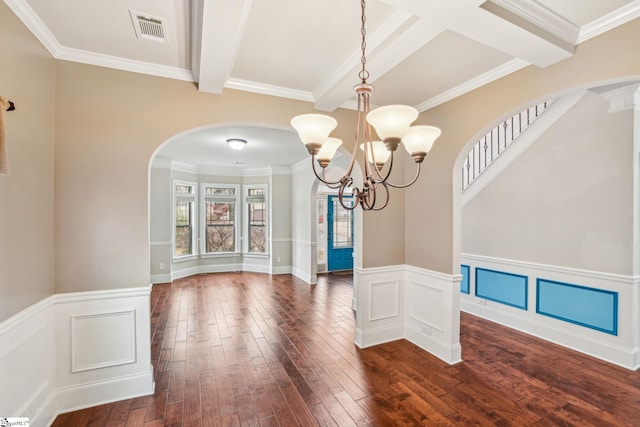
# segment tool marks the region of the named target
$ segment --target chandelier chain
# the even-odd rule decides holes
[[[359,74],[359,78],[361,79],[362,83],[366,83],[366,81],[369,77],[369,73],[366,69],[366,27],[365,29],[366,19],[365,9],[366,7],[365,0],[361,0],[361,33],[362,37],[361,46],[361,53],[362,51],[361,60],[362,68]]]

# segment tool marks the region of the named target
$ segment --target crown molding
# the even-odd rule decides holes
[[[519,59],[514,59],[510,61],[482,74],[438,95],[427,100],[417,105],[416,108],[419,112],[423,112],[455,98],[501,78],[505,76],[521,69],[529,65],[529,62]]]
[[[594,37],[634,19],[640,17],[640,0],[636,0],[582,27],[578,36],[576,44],[581,43],[589,39]]]
[[[23,0],[4,0],[5,3],[23,23],[36,37],[50,53],[55,58],[57,53],[61,48],[61,46],[57,40],[39,17],[27,2]]]
[[[55,55],[56,59],[64,60],[91,65],[144,74],[184,81],[193,82],[193,77],[191,71],[186,69],[151,63],[129,59],[103,54],[85,51],[73,48],[61,47]]]
[[[540,28],[558,37],[564,41],[571,44],[572,46],[576,44],[580,30],[578,27],[561,17],[537,3],[529,0],[492,0],[491,2],[509,11],[530,22]]]
[[[314,103],[314,99],[311,92],[288,88],[239,79],[233,78],[229,78],[224,85],[226,88],[263,94],[308,102]]]
[[[192,82],[194,81],[191,71],[177,67],[156,64],[97,53],[62,46],[44,23],[25,0],[4,0],[10,8],[45,47],[55,59],[64,60],[132,72]]]
[[[639,84],[635,84],[619,88],[599,94],[609,102],[609,107],[608,112],[613,113],[621,111],[631,110],[636,106],[635,99],[636,95],[638,93]]]

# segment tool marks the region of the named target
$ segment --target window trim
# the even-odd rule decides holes
[[[198,191],[198,183],[193,181],[174,179],[172,186],[172,207],[171,212],[172,220],[172,259],[177,262],[186,261],[193,259],[197,259],[198,255],[198,247],[197,243],[198,233],[197,215],[198,205],[197,197]],[[188,199],[192,205],[190,220],[192,226],[191,235],[191,253],[183,255],[176,255],[176,226],[177,228],[176,219],[177,210],[176,206],[179,199]],[[187,195],[184,193],[177,193],[176,187],[180,185],[192,187],[192,192]]]
[[[270,198],[269,185],[265,183],[259,184],[247,184],[243,185],[242,201],[243,213],[243,222],[242,220],[243,233],[242,252],[243,256],[250,258],[269,258],[270,254],[271,217],[270,206]],[[255,189],[263,189],[265,193],[264,198],[266,216],[265,227],[265,252],[254,252],[250,251],[249,214],[248,203],[249,205],[249,191]]]
[[[235,255],[240,254],[242,245],[241,236],[241,229],[242,224],[240,224],[242,206],[241,205],[241,185],[235,184],[208,182],[202,182],[200,190],[200,208],[199,210],[201,218],[199,222],[201,223],[200,232],[200,237],[199,254],[201,258],[211,258]],[[207,199],[212,200],[218,199],[221,201],[229,201],[232,197],[235,204],[234,223],[234,241],[235,243],[233,251],[219,252],[207,252],[206,243],[206,234],[207,230],[206,219],[206,209]],[[207,188],[231,188],[235,189],[235,196],[221,195],[206,195]]]

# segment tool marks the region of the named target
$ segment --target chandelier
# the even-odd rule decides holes
[[[325,171],[343,140],[328,136],[337,126],[337,121],[332,117],[321,114],[305,114],[294,117],[290,122],[311,155],[312,168],[317,178],[330,188],[338,190],[340,203],[346,209],[351,210],[360,205],[363,210],[382,210],[389,203],[389,187],[398,188],[405,188],[415,183],[420,173],[421,164],[435,141],[441,134],[440,129],[432,126],[411,126],[418,116],[418,112],[415,108],[404,105],[389,105],[370,110],[370,102],[373,86],[367,83],[369,76],[366,66],[366,28],[365,0],[361,0],[361,61],[362,67],[358,75],[361,82],[354,87],[357,100],[357,122],[354,145],[350,164],[344,176],[334,181],[326,179]],[[403,184],[395,184],[389,181],[394,161],[394,155],[401,142],[417,166],[413,180]],[[355,186],[351,175],[357,157],[358,145],[363,153],[364,175],[361,189]],[[372,126],[373,126],[380,140],[373,140]],[[320,173],[314,164],[316,160],[321,169]],[[344,199],[353,195],[350,202]]]

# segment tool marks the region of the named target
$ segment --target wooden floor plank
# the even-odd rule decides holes
[[[464,362],[451,366],[403,339],[361,350],[353,345],[355,322],[351,308],[352,282],[348,275],[321,275],[316,286],[310,286],[289,275],[270,276],[256,273],[223,273],[189,277],[166,284],[154,285],[151,295],[151,348],[156,384],[155,394],[58,415],[53,427],[112,426],[363,426],[468,425],[491,426],[640,426],[640,371],[633,372],[467,314],[461,314],[461,341]]]

